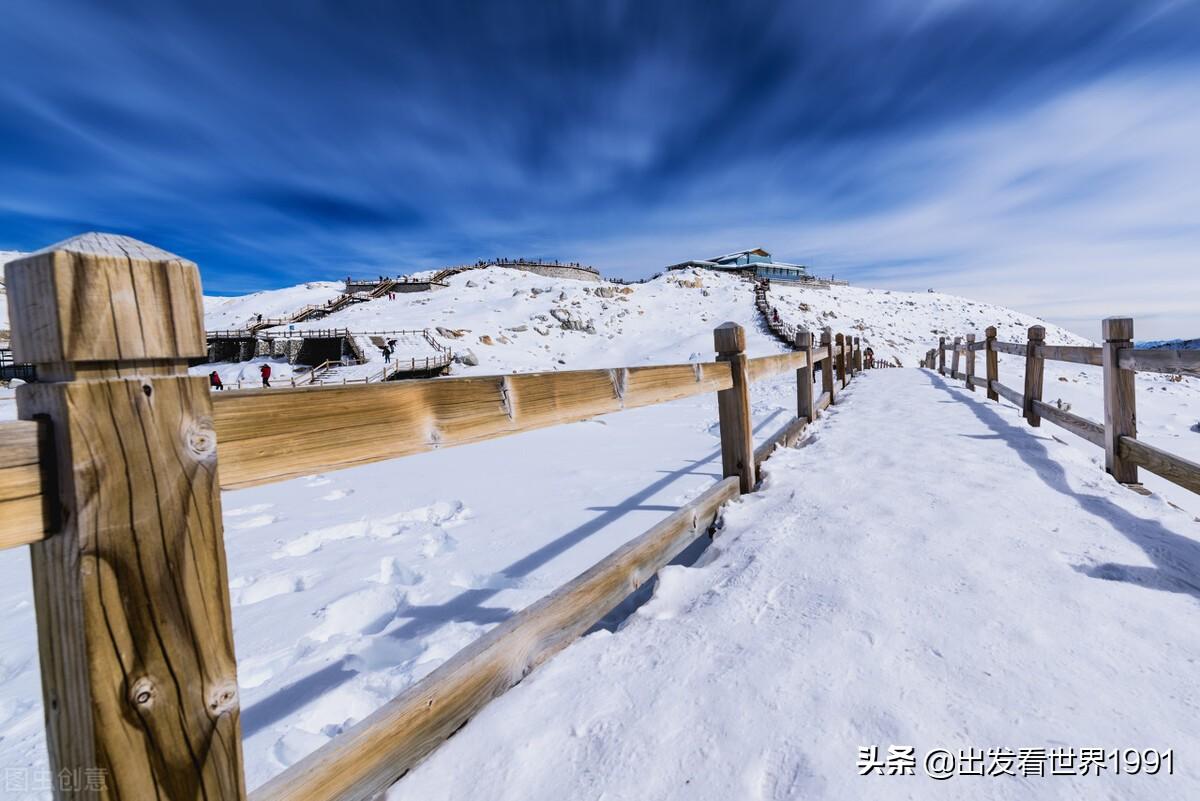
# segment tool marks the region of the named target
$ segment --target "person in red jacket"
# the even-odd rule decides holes
[[[223,383],[218,372],[216,371],[212,371],[209,376],[211,388],[215,390],[223,390]]]
[[[271,368],[269,364],[263,363],[260,368],[260,373],[262,381],[262,386],[269,389],[270,385]]]

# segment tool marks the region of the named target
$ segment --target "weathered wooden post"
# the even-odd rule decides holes
[[[861,372],[863,368],[862,365],[862,358],[860,337],[856,336],[853,338],[854,348],[854,358],[853,363],[855,372]]]
[[[835,349],[834,360],[838,383],[842,389],[848,385],[845,339],[844,334],[838,333],[835,337],[834,351]]]
[[[723,476],[739,476],[742,495],[752,492],[756,483],[749,401],[749,386],[744,329],[736,323],[727,322],[714,329],[714,339],[717,361],[729,362],[734,385],[730,389],[718,391],[718,406],[721,441]]]
[[[945,336],[939,337],[938,354],[938,365],[937,367],[939,374],[945,376]]]
[[[1132,348],[1133,322],[1131,318],[1111,317],[1102,320],[1102,351],[1104,402],[1104,434],[1106,469],[1117,481],[1127,484],[1138,484],[1138,470],[1136,464],[1120,456],[1120,440],[1122,436],[1136,438],[1135,370],[1121,368],[1118,363],[1119,351],[1123,348]]]
[[[1042,399],[1043,384],[1044,360],[1038,353],[1038,349],[1044,344],[1045,329],[1041,326],[1033,326],[1029,328],[1026,355],[1024,394],[1024,417],[1030,425],[1036,427],[1040,427],[1040,415],[1036,410],[1034,402]]]
[[[966,336],[966,341],[965,364],[966,374],[965,378],[967,388],[974,393],[975,390],[974,380],[975,370],[975,352],[974,347],[976,336],[972,333]]]
[[[961,337],[955,337],[953,341],[953,347],[951,373],[950,374],[953,379],[957,379],[960,378],[959,371],[960,355]]]
[[[831,406],[836,403],[836,382],[834,378],[834,363],[835,359],[833,338],[831,328],[827,326],[822,330],[821,345],[826,351],[826,355],[822,363],[822,392],[829,394]]]
[[[97,793],[83,785],[56,793],[57,798],[236,799],[245,798],[237,685],[210,394],[205,377],[188,377],[187,358],[206,356],[199,274],[195,264],[130,238],[95,233],[82,235],[6,265],[14,351],[20,360],[35,363],[40,381],[18,388],[18,410],[22,419],[46,418],[53,429],[59,520],[47,539],[30,546],[51,775],[98,775],[105,789]]]
[[[796,370],[797,390],[797,416],[806,418],[811,423],[816,418],[814,392],[813,353],[813,337],[811,332],[802,328],[797,331],[794,338],[795,347],[806,354],[805,364]]]
[[[995,347],[997,335],[997,330],[995,326],[988,326],[985,331],[986,341],[985,357],[986,363],[987,387],[987,399],[995,401],[999,401],[999,396],[993,387],[993,382],[998,382],[998,354]]]

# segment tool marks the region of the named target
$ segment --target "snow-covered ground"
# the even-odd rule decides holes
[[[981,340],[988,325],[995,325],[1000,341],[1024,343],[1031,325],[1045,326],[1047,344],[1088,346],[1097,344],[1059,327],[1012,310],[938,293],[912,293],[852,287],[836,287],[826,290],[807,289],[774,282],[768,295],[784,322],[817,330],[827,324],[837,331],[858,335],[884,359],[899,359],[905,366],[916,366],[941,335],[951,339],[974,332]],[[1200,462],[1200,379],[1188,378],[1177,382],[1164,375],[1141,373],[1137,375],[1138,438],[1185,458]],[[1043,399],[1049,403],[1061,403],[1073,413],[1103,423],[1103,391],[1102,368],[1083,365],[1045,361]],[[1200,516],[1200,502],[1194,494],[1143,470],[1142,478],[1146,486]],[[999,354],[1000,382],[1020,392],[1024,385],[1024,358]],[[1089,457],[1102,464],[1102,451],[1044,420],[1046,430],[1077,445]],[[981,354],[976,361],[977,375],[986,372]],[[1096,337],[1100,338],[1100,321],[1096,321]]]
[[[1200,636],[1193,624],[1200,598],[1200,548],[1195,521],[1157,498],[1140,496],[1113,483],[1076,449],[1021,424],[1012,407],[989,404],[925,370],[886,370],[865,375],[828,419],[817,424],[807,448],[779,453],[769,462],[765,489],[728,507],[720,537],[695,566],[665,568],[653,598],[616,631],[588,635],[489,707],[391,791],[388,799],[477,798],[520,800],[604,799],[1146,799],[1186,801],[1200,797],[1196,730]],[[1018,749],[1174,749],[1174,775],[1114,775],[1113,762],[1099,775],[1030,777]],[[936,748],[1012,751],[1011,776],[962,776],[941,781],[924,777],[924,756]],[[875,746],[885,760],[890,746],[914,746],[916,775],[859,775],[859,748]]]
[[[983,636],[1011,635],[1023,667],[1085,663],[1063,686],[1075,693],[1098,671],[1121,684],[1107,703],[1123,712],[1141,686],[1127,654],[1158,660],[1162,649],[1141,625],[1115,635],[1134,612],[1185,626],[1194,598],[1093,578],[1070,568],[1108,561],[1137,563],[1120,533],[1138,542],[1141,523],[1114,513],[1105,533],[1094,503],[1048,487],[1056,469],[1080,492],[1098,494],[1138,518],[1166,520],[1174,536],[1195,536],[1195,524],[1161,502],[1109,487],[1095,449],[1049,424],[1028,430],[1005,405],[955,403],[929,374],[907,370],[866,374],[804,450],[774,457],[768,490],[730,509],[727,536],[703,569],[670,568],[652,604],[620,633],[592,635],[540,671],[502,705],[554,680],[564,683],[520,715],[557,721],[504,743],[490,738],[520,724],[489,709],[446,748],[472,750],[453,778],[423,767],[395,791],[402,797],[637,797],[756,797],[735,782],[761,776],[761,788],[796,786],[800,797],[859,798],[853,759],[837,750],[863,732],[914,734],[985,747],[1055,744],[1086,746],[1085,735],[1105,735],[1102,704],[1082,710],[1078,729],[1060,711],[1040,730],[1032,713],[970,718],[970,695],[1042,704],[1050,680],[1020,685],[1016,666],[983,675],[987,653],[1004,665],[1005,649]],[[499,620],[545,594],[707,487],[720,475],[715,399],[706,396],[493,441],[223,495],[249,786],[256,786],[425,674]],[[361,303],[303,327],[376,331],[428,328],[460,357],[451,372],[462,375],[710,360],[713,327],[729,319],[744,324],[751,356],[780,352],[754,310],[752,284],[719,274],[680,272],[627,288],[492,269],[455,275],[447,289]],[[1032,317],[948,296],[850,288],[808,292],[774,286],[770,295],[789,320],[858,334],[879,353],[913,366],[938,337],[1000,325],[1002,338],[1020,340]],[[27,553],[0,554],[0,768],[46,765]],[[740,658],[764,670],[774,656],[782,673],[750,695],[751,711],[778,689],[779,709],[732,718],[713,734],[692,717],[673,718],[685,690],[725,696],[718,673],[680,672],[678,693],[668,688],[677,662],[713,661],[730,669]],[[1197,382],[1139,377],[1139,419],[1145,439],[1186,456],[1200,443]],[[205,298],[207,328],[234,328],[337,296],[339,284],[319,283],[239,298]],[[1128,708],[1130,745],[1184,748],[1180,723],[1196,693],[1183,676],[1176,686],[1179,708],[1157,729],[1148,722],[1167,687],[1147,689],[1145,709]],[[1046,399],[1062,398],[1096,420],[1098,369],[1066,365],[1065,382],[1047,365]],[[755,386],[753,410],[760,440],[795,411],[792,381],[781,379]],[[744,613],[756,597],[761,605],[721,647],[687,654],[680,638]],[[1093,600],[1113,642],[1059,638],[1063,609],[1088,622]],[[503,786],[449,787],[443,782],[472,780],[503,753],[526,764],[505,767]],[[1155,551],[1176,577],[1197,564],[1172,538]],[[752,729],[774,746],[755,757],[718,741]],[[710,750],[718,760],[748,759],[734,772],[682,774]],[[197,366],[195,372],[219,371],[257,384],[258,362]],[[662,764],[642,792],[627,791],[640,759]],[[926,797],[893,779],[876,779],[876,797]],[[584,662],[611,667],[571,691],[569,679]],[[779,591],[740,585],[770,563]],[[1013,564],[1057,546],[1065,556],[1017,571]],[[1020,359],[1001,357],[1001,379],[1020,388]],[[659,644],[627,644],[683,621],[687,624]],[[1194,649],[1183,630],[1163,670]],[[985,478],[1015,489],[993,501],[981,493]],[[629,718],[615,693],[639,702],[645,723]],[[812,715],[812,729],[771,731],[783,716],[802,723]],[[10,394],[0,389],[0,420],[16,416]],[[616,705],[587,713],[576,704],[591,696]],[[1047,324],[1050,342],[1086,343]],[[1073,798],[1071,783],[1030,789]],[[939,681],[947,700],[918,715],[925,706]],[[1194,496],[1172,489],[1166,497],[1192,510]],[[1035,647],[1048,638],[1053,658],[1035,662]],[[657,713],[649,686],[664,694],[669,712]],[[276,383],[285,383],[291,366],[273,360]],[[723,711],[702,697],[692,716]],[[1057,467],[1027,463],[1039,447]],[[609,775],[626,758],[632,769],[621,781]],[[892,648],[871,650],[861,629]],[[557,741],[568,718],[577,723],[569,740]],[[831,745],[824,758],[813,750],[815,736]],[[862,604],[878,590],[876,618]],[[1096,596],[1119,590],[1127,606]],[[983,565],[991,557],[1002,569],[989,577]],[[1020,624],[1052,627],[1020,635]],[[922,614],[941,623],[940,641]],[[573,775],[536,775],[536,766]]]

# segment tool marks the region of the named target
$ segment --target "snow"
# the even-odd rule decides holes
[[[392,792],[397,797],[787,797],[863,797],[853,763],[857,744],[946,742],[1015,748],[1052,742],[1185,748],[1193,683],[1182,664],[1196,646],[1188,628],[1197,593],[1177,591],[1200,564],[1190,549],[1196,524],[1167,500],[1197,513],[1194,496],[1145,476],[1156,496],[1145,498],[1113,486],[1103,474],[1100,451],[1051,425],[1029,430],[1012,411],[913,369],[863,375],[803,448],[773,457],[766,489],[731,507],[720,543],[693,568],[668,567],[651,600],[620,632],[591,634],[498,701]],[[715,397],[700,397],[477,444],[222,495],[249,787],[255,787],[409,686],[497,622],[546,594],[711,485],[720,474]],[[453,276],[447,289],[368,301],[296,328],[427,329],[459,356],[471,350],[479,365],[453,364],[452,375],[471,375],[711,360],[713,327],[729,319],[744,324],[751,356],[783,350],[757,318],[751,283],[713,272],[678,271],[632,287],[550,278],[496,267]],[[770,295],[787,321],[858,334],[880,354],[913,366],[937,339],[1000,324],[1002,338],[1020,342],[1034,317],[945,295],[848,288],[800,290],[775,283]],[[27,550],[0,553],[0,766],[41,768],[46,762]],[[1140,436],[1173,452],[1200,460],[1198,381],[1138,377]],[[204,298],[207,328],[240,328],[256,316],[277,317],[337,296],[341,284],[319,282],[237,298]],[[1100,420],[1099,369],[1047,363],[1046,395]],[[794,413],[794,385],[782,378],[754,385],[752,399],[758,442]],[[1168,798],[1195,796],[1194,772],[1165,787],[1144,776],[1130,788]],[[258,361],[195,366],[192,371],[258,383]],[[1022,360],[1001,356],[1001,380],[1020,389]],[[1036,791],[1078,795],[1070,780],[1036,785]],[[11,390],[0,389],[0,420],[16,417]],[[1047,324],[1050,343],[1089,344]],[[285,384],[293,367],[272,360],[274,383]],[[376,371],[382,357],[369,342],[361,345]],[[1017,792],[983,782],[971,793]],[[950,797],[968,797],[961,783],[947,782]],[[414,338],[396,356],[422,347]]]
[[[778,453],[769,463],[765,489],[727,508],[721,535],[695,566],[665,568],[653,597],[618,630],[587,636],[494,703],[390,791],[388,799],[473,798],[556,801],[563,798],[793,799],[911,798],[992,799],[1134,797],[1184,801],[1200,794],[1200,770],[1177,755],[1194,752],[1199,634],[1191,623],[1198,607],[1200,559],[1193,520],[1157,498],[1141,496],[1115,485],[1083,453],[1023,424],[1012,407],[990,404],[924,370],[875,371],[856,383],[830,417],[816,426],[806,448]],[[1124,747],[1176,749],[1175,775],[929,779],[923,776],[858,776],[859,746],[911,745],[921,755],[934,748]]]

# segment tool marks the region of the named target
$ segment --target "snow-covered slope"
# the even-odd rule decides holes
[[[783,322],[810,328],[815,332],[828,325],[836,333],[860,336],[864,348],[873,347],[877,357],[893,361],[897,359],[902,366],[915,367],[940,336],[953,337],[973,333],[982,338],[986,327],[996,325],[999,339],[1006,341],[1025,341],[1029,327],[1039,325],[1046,327],[1046,340],[1049,344],[1070,345],[1089,345],[1093,343],[1060,327],[1010,309],[947,294],[925,292],[919,293],[841,286],[819,289],[773,282],[767,298],[778,309]]]
[[[1159,499],[1141,497],[1112,483],[1081,453],[1023,425],[1008,408],[984,403],[926,371],[885,369],[855,382],[830,420],[819,422],[811,446],[772,457],[765,489],[728,507],[722,534],[694,567],[666,567],[653,597],[619,631],[591,634],[491,705],[387,794],[390,801],[485,798],[495,801],[550,801],[599,798],[775,801],[1113,799],[1188,801],[1200,797],[1200,768],[1183,758],[1196,744],[1194,699],[1200,688],[1194,661],[1200,642],[1195,626],[1200,558],[1194,522]],[[1053,773],[1048,761],[1053,750],[1138,748],[1119,774],[1113,759],[1081,776],[1079,758]],[[862,775],[860,748],[886,762],[892,746],[914,748],[911,775]],[[926,754],[947,748],[957,765],[942,781],[926,776]],[[1144,749],[1174,750],[1171,772],[1157,755],[1142,764]],[[958,754],[979,752],[979,773]]]

